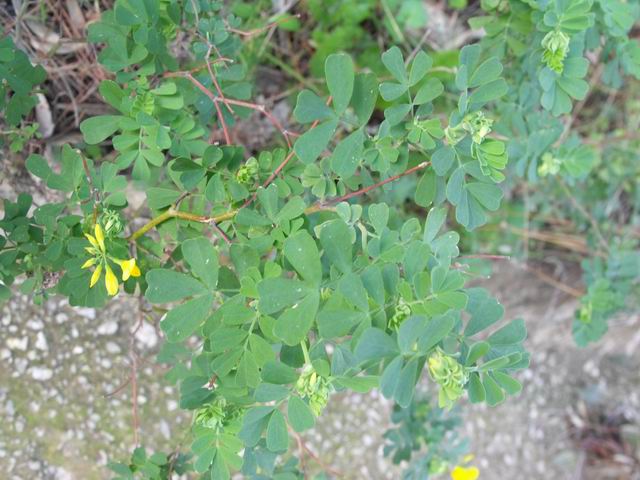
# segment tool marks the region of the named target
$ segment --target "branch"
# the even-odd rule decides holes
[[[310,207],[311,211],[309,212],[305,211],[305,213],[312,213],[323,209],[324,206],[333,205],[367,193],[370,191],[397,180],[403,177],[428,167],[431,163],[430,160],[419,164],[401,173],[388,178],[375,184],[341,196],[331,199],[324,203],[320,203],[315,206]]]
[[[219,113],[218,117],[222,125],[223,130],[225,133],[225,140],[229,140],[226,124],[222,118],[222,113],[219,107],[218,103],[222,102],[230,109],[229,105],[233,105],[250,109],[262,113],[283,136],[289,148],[291,148],[291,142],[289,138],[289,133],[272,113],[268,111],[265,105],[258,104],[250,102],[217,96],[213,93],[192,75],[188,70],[184,72],[176,72],[167,76],[174,77],[182,77],[187,79],[213,102],[217,112]]]
[[[247,31],[242,30],[227,26],[228,31],[244,37],[249,37],[257,35],[274,27],[282,23],[291,19],[290,17],[283,17],[275,21],[271,22],[266,25],[262,27]],[[300,18],[300,14],[295,14],[297,15],[293,15],[294,18]]]
[[[222,112],[217,102],[221,98],[216,96],[200,82],[193,76],[191,72],[175,72],[168,76],[172,77],[176,76],[180,76],[188,79],[204,94],[212,101],[216,110],[219,122],[223,130],[225,141],[228,145],[232,144],[226,123],[222,114]]]
[[[267,179],[262,185],[262,188],[267,188],[285,167],[295,154],[296,153],[292,150],[285,158],[281,163]],[[257,195],[257,189],[252,196],[243,204],[243,208],[249,205],[256,199]],[[309,131],[315,128],[319,124],[319,120],[314,121],[309,129]],[[327,107],[332,102],[332,96],[329,96],[326,102]],[[288,132],[290,134],[292,133]]]
[[[211,224],[215,226],[221,222],[233,219],[243,207],[229,211],[223,214],[215,216],[205,216],[176,210],[174,205],[166,211],[153,218],[142,227],[131,234],[128,238],[128,242],[135,242],[143,235],[160,224],[170,219],[174,218],[203,223]],[[419,164],[401,173],[388,178],[375,184],[333,199],[323,202],[319,202],[305,209],[303,214],[308,215],[330,208],[338,203],[361,195],[420,170],[424,169],[432,163],[428,161]],[[231,242],[227,238],[226,241]]]

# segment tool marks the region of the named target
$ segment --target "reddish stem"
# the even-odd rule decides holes
[[[213,46],[210,43],[205,63],[210,76],[219,96],[220,97],[230,113],[233,114],[233,111],[228,103],[223,93],[216,76],[211,66],[209,59]]]
[[[428,167],[432,162],[428,161],[427,162],[423,162],[401,173],[388,178],[370,186],[358,190],[329,200],[326,202],[329,204],[336,204],[364,194],[370,191],[399,179],[405,176]]]
[[[274,179],[278,176],[295,154],[296,153],[292,150],[285,158],[281,163],[267,179],[262,185],[262,188],[265,188],[272,183]],[[252,196],[243,204],[243,208],[249,205],[256,199],[257,195],[257,189]],[[309,130],[311,130],[319,124],[319,120],[315,120],[312,124]],[[330,105],[333,96],[329,96],[326,102],[327,105]]]
[[[228,31],[236,34],[241,36],[250,37],[261,33],[273,27],[277,26],[277,25],[290,19],[287,17],[283,17],[262,27],[247,31],[239,30],[241,29],[236,29],[231,27],[227,27]],[[300,18],[300,13],[293,16],[296,18]]]
[[[222,114],[222,112],[217,102],[218,97],[217,97],[191,74],[192,73],[186,72],[177,73],[188,79],[203,93],[212,101],[216,109],[218,118],[222,128],[227,146],[232,144],[226,123]]]

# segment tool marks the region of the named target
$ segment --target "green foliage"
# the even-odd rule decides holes
[[[403,462],[409,462],[403,473],[402,480],[427,479],[442,474],[451,468],[468,450],[469,446],[467,440],[459,438],[457,430],[461,424],[461,419],[457,410],[451,411],[442,410],[433,404],[428,397],[421,396],[421,398],[415,398],[407,408],[401,408],[396,405],[391,417],[394,427],[386,431],[384,436],[387,441],[384,450],[385,456],[390,456],[395,464]]]
[[[154,453],[148,456],[144,448],[140,447],[135,449],[128,464],[120,463],[109,463],[108,466],[115,474],[114,480],[168,480],[174,474],[180,475],[193,471],[190,462],[190,456],[179,453],[173,453],[169,455],[159,452]]]
[[[9,126],[17,126],[20,122],[35,106],[37,101],[31,90],[44,81],[46,77],[45,70],[39,65],[33,66],[26,54],[17,48],[10,37],[5,37],[0,42],[0,109],[4,111],[5,119]]]

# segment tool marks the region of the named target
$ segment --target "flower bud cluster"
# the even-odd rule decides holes
[[[317,418],[325,407],[328,401],[330,390],[330,381],[325,377],[319,375],[311,364],[307,364],[303,369],[301,374],[296,383],[295,387],[297,392],[300,396],[308,399],[310,408]]]
[[[462,396],[464,392],[464,387],[468,379],[468,373],[465,367],[458,362],[455,358],[447,354],[439,348],[433,352],[428,361],[429,372],[433,380],[440,386],[439,397],[439,407],[451,408],[458,398]]]

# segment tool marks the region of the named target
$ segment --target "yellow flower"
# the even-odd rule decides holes
[[[95,264],[97,260],[95,257],[93,257],[89,259],[80,267],[83,269],[85,269],[95,265]]]
[[[122,280],[125,281],[131,276],[134,277],[139,277],[141,273],[138,266],[137,266],[135,258],[132,258],[128,260],[116,260],[122,270]]]
[[[94,235],[89,234],[85,234],[85,236],[94,248],[95,250],[100,252],[105,253],[106,249],[105,250],[104,234],[102,229],[100,225],[96,223],[94,227]]]
[[[479,476],[479,469],[476,467],[466,467],[456,466],[451,473],[451,480],[476,480]]]
[[[99,223],[96,223],[94,229],[95,237],[99,246],[100,250],[104,253],[105,251],[104,234],[102,228]]]
[[[96,284],[99,279],[101,275],[102,269],[103,268],[102,264],[98,264],[98,265],[93,273],[91,277],[90,284],[90,288],[91,288]]]
[[[117,278],[108,264],[106,265],[105,282],[106,288],[109,295],[113,296],[117,294],[119,286]],[[94,274],[95,276],[95,271]]]
[[[132,277],[139,277],[141,273],[135,259],[123,260],[114,258],[107,254],[106,249],[104,232],[100,224],[96,223],[94,227],[93,235],[89,234],[84,234],[92,246],[84,248],[92,257],[85,261],[81,268],[85,269],[94,266],[96,267],[91,276],[90,283],[90,288],[94,287],[100,278],[104,269],[105,275],[105,284],[107,291],[110,296],[114,296],[118,293],[119,287],[118,279],[110,266],[109,261],[117,263],[120,267],[122,271],[122,280],[125,281]]]

